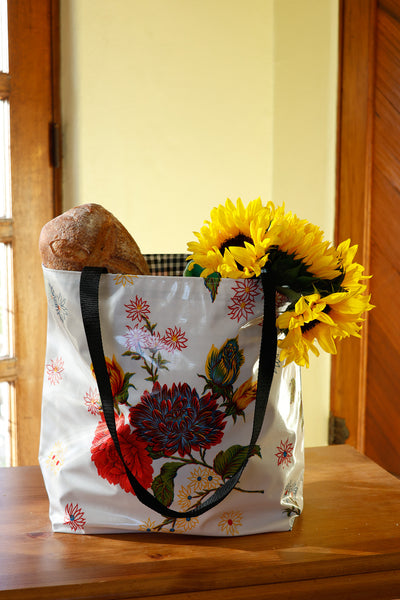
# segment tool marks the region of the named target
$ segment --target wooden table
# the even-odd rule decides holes
[[[92,536],[52,533],[48,518],[48,503],[39,467],[20,467],[0,470],[0,599],[95,598],[165,600],[231,600],[288,599],[305,600],[337,598],[343,600],[400,598],[400,481],[347,445],[306,449],[305,504],[303,514],[296,521],[292,532],[273,533],[233,538],[206,538],[168,534],[133,534]]]

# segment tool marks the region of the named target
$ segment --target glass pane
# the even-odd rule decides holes
[[[12,305],[11,280],[11,249],[10,244],[0,243],[0,356],[13,356]]]
[[[8,28],[7,5],[7,0],[0,0],[0,71],[8,72],[9,68],[8,57]]]
[[[10,131],[10,113],[9,102],[5,100],[0,102],[0,217],[11,217],[11,174]]]
[[[10,402],[12,386],[9,382],[0,382],[0,467],[7,467],[11,465],[11,449],[10,418]]]

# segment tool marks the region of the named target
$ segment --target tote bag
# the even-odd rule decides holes
[[[293,364],[283,367],[276,355],[276,295],[267,273],[253,280],[210,280],[172,276],[111,275],[95,268],[77,272],[43,269],[48,303],[48,321],[39,460],[48,496],[50,520],[54,531],[81,534],[136,532],[156,532],[224,536],[290,530],[303,505],[304,452],[300,368]]]

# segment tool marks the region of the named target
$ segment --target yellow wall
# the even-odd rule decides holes
[[[82,202],[98,202],[110,209],[124,222],[144,252],[185,252],[187,243],[214,206],[230,196],[246,199],[270,195],[272,167],[273,0],[253,0],[249,3],[229,0],[112,0],[62,0],[63,72],[63,108],[66,138],[64,201],[66,208]]]
[[[335,195],[336,109],[337,92],[338,0],[274,0],[274,92],[273,175],[272,194],[274,202],[279,205],[285,203],[286,208],[321,227],[328,240],[333,240]],[[316,359],[311,353],[310,368],[302,370],[303,391],[307,446],[326,444],[328,427],[330,387],[330,356],[324,353]]]
[[[62,104],[64,143],[64,210],[84,202],[98,202],[110,210],[124,223],[144,252],[185,252],[187,243],[215,205],[240,196],[245,202],[260,196],[266,201],[270,199],[321,226],[330,240],[333,232],[334,200],[337,7],[339,0],[151,0],[61,0],[62,72]],[[329,404],[329,358],[322,357],[303,376],[307,445],[326,444]]]

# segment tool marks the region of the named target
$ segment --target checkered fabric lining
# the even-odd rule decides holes
[[[146,260],[152,275],[182,276],[187,264],[186,257],[187,259],[188,254],[145,254],[144,257]]]

